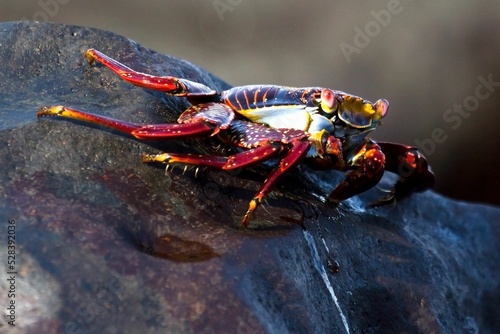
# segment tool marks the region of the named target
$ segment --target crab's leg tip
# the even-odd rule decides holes
[[[39,118],[46,116],[51,116],[60,114],[64,111],[64,107],[62,106],[44,106],[38,109],[37,116]]]
[[[38,108],[37,114],[36,114],[38,118],[40,118],[46,116],[48,113],[49,107],[45,106]]]
[[[94,64],[95,60],[95,58],[93,54],[93,49],[89,49],[84,52],[84,56],[88,62],[91,67]]]
[[[241,225],[243,228],[247,228],[250,223],[251,219],[251,213],[249,213],[247,212],[243,218],[241,222]]]
[[[242,220],[241,225],[246,228],[250,223],[252,219],[253,213],[256,209],[259,204],[260,204],[261,200],[259,197],[256,197],[251,200],[249,204],[249,207],[245,215]]]
[[[167,153],[159,154],[150,154],[144,153],[141,158],[142,162],[147,163],[157,162],[162,163],[168,163],[172,157],[171,155]]]
[[[141,157],[141,161],[144,163],[148,163],[156,161],[155,160],[155,155],[147,154],[148,153],[143,153]]]

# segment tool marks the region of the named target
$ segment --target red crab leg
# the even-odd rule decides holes
[[[134,85],[145,88],[179,96],[193,95],[204,96],[216,95],[216,91],[202,84],[191,81],[170,76],[156,76],[136,71],[95,49],[88,49],[84,55],[91,65],[96,61],[102,64],[120,76],[124,80]]]
[[[280,161],[278,167],[274,169],[264,182],[264,183],[249,204],[249,207],[241,223],[246,228],[251,221],[253,213],[260,204],[265,196],[280,176],[284,174],[287,171],[293,168],[303,160],[311,144],[307,141],[295,141],[292,147]]]
[[[280,152],[280,146],[269,143],[268,144],[226,157],[220,156],[213,156],[189,154],[164,153],[155,155],[144,154],[142,157],[142,161],[146,163],[158,162],[166,164],[177,163],[188,164],[229,170],[247,166],[251,166],[268,159]]]
[[[56,116],[83,121],[107,127],[133,136],[140,139],[177,139],[197,137],[210,135],[214,133],[215,125],[200,121],[191,123],[175,124],[140,125],[80,111],[62,106],[53,106],[51,107],[42,107],[37,114],[38,117],[49,116]]]
[[[356,168],[346,173],[346,179],[338,185],[330,195],[329,197],[333,202],[337,202],[344,200],[367,190],[376,185],[380,180],[383,175],[384,171],[385,156],[380,147],[376,144],[372,142],[368,142],[361,149],[361,153],[357,155],[352,159],[352,164]]]

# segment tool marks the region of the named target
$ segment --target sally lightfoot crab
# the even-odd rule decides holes
[[[163,153],[154,155],[144,154],[141,160],[146,163],[187,164],[229,170],[254,165],[276,157],[279,162],[250,202],[248,209],[242,220],[242,225],[246,226],[250,223],[253,213],[281,175],[303,162],[317,169],[333,169],[345,172],[346,177],[329,196],[330,201],[339,202],[369,189],[379,182],[385,170],[396,173],[401,177],[390,194],[375,204],[384,204],[415,191],[422,191],[434,186],[434,177],[425,158],[413,147],[399,144],[375,142],[366,136],[382,122],[388,111],[389,105],[386,100],[379,100],[374,103],[340,91],[316,87],[297,88],[268,85],[241,86],[218,92],[202,84],[185,79],[169,76],[156,76],[138,72],[94,49],[89,49],[84,54],[91,65],[96,61],[107,67],[131,84],[175,96],[185,97],[192,105],[178,117],[178,124],[139,125],[89,113],[62,106],[42,107],[37,114],[38,117],[53,115],[103,125],[141,139],[178,139],[217,136],[223,143],[237,148],[237,153],[227,156]]]

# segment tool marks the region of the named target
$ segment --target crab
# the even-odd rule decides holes
[[[146,163],[181,164],[202,166],[225,170],[231,170],[255,165],[271,159],[277,160],[275,166],[252,199],[241,222],[244,227],[248,226],[256,209],[281,176],[302,162],[318,170],[334,169],[345,173],[345,178],[328,196],[330,202],[337,203],[366,191],[378,184],[385,170],[398,174],[399,179],[390,193],[373,204],[380,205],[390,203],[415,191],[423,191],[432,187],[434,183],[434,176],[424,156],[413,146],[384,142],[376,142],[368,137],[388,113],[389,104],[384,98],[372,103],[360,97],[328,88],[314,87],[297,88],[273,85],[253,85],[236,87],[222,91],[217,91],[200,83],[171,76],[157,76],[136,71],[95,49],[89,49],[84,54],[90,65],[97,61],[131,84],[175,96],[185,97],[191,105],[179,116],[177,124],[140,125],[97,115],[60,105],[41,107],[36,116],[56,116],[88,122],[108,127],[140,139],[175,139],[198,138],[216,136],[223,143],[236,148],[235,153],[228,156],[217,156],[169,153],[143,154],[142,161]]]

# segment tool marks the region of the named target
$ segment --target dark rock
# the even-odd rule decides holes
[[[432,192],[414,195],[391,208],[367,209],[367,203],[382,193],[376,189],[336,207],[325,205],[312,194],[326,193],[338,179],[338,173],[312,173],[304,169],[287,176],[262,208],[249,229],[239,229],[239,222],[252,195],[263,179],[261,170],[232,173],[201,171],[197,179],[192,172],[175,171],[165,175],[162,170],[140,163],[141,151],[217,151],[213,143],[204,141],[144,143],[102,128],[53,119],[36,120],[35,112],[40,105],[62,104],[137,123],[173,122],[187,104],[181,99],[165,97],[126,84],[103,67],[88,67],[82,56],[85,49],[94,47],[141,71],[185,77],[222,90],[228,85],[188,62],[150,51],[125,38],[94,29],[40,23],[4,23],[0,25],[0,158],[2,162],[0,201],[1,234],[5,236],[10,221],[15,221],[16,251],[16,329],[28,333],[52,332],[193,333],[378,333],[495,333],[500,326],[497,315],[500,297],[498,208],[452,201]],[[0,270],[0,301],[3,311],[9,302],[6,270]],[[7,262],[6,237],[0,239],[0,258],[4,269]],[[2,318],[0,332],[15,331]],[[391,177],[385,179],[381,187],[387,187]],[[294,223],[303,221],[304,229]]]

